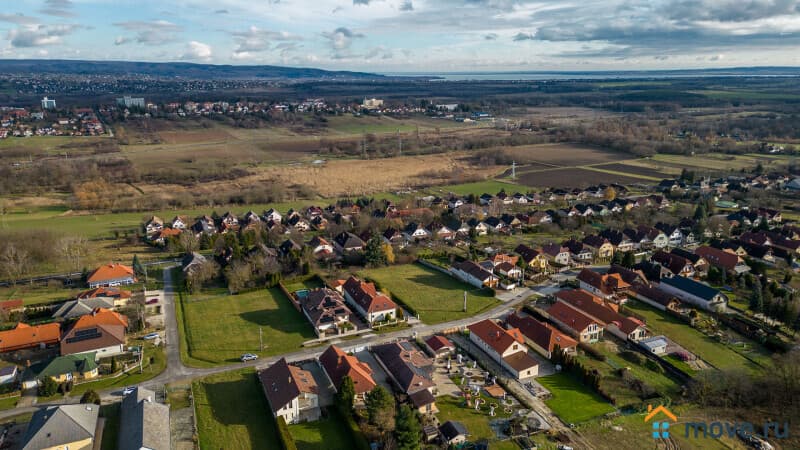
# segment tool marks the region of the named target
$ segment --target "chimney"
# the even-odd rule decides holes
[[[647,409],[648,413],[652,411],[653,408],[652,405],[649,404]]]

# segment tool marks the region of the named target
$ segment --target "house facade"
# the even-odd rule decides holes
[[[281,359],[258,374],[264,393],[268,401],[273,417],[282,417],[288,425],[302,422],[318,420],[320,416],[319,397],[319,390],[311,372],[302,369],[288,364],[285,358]]]
[[[538,362],[528,354],[524,338],[518,329],[505,330],[490,318],[467,327],[470,332],[470,340],[518,379],[534,377],[538,375]]]

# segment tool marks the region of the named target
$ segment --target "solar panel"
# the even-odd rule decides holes
[[[102,335],[97,328],[90,328],[76,331],[73,337],[67,339],[66,341],[68,344],[80,342],[84,341],[98,338],[102,336]]]

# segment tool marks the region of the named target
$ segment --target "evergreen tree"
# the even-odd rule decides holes
[[[395,402],[393,396],[383,387],[379,385],[366,395],[366,407],[369,423],[376,426],[382,432],[390,431],[394,429],[394,410]]]
[[[376,267],[386,265],[387,258],[383,248],[381,235],[375,234],[368,242],[365,251],[365,258],[367,266]]]
[[[631,268],[636,264],[635,257],[632,251],[629,251],[624,253],[621,265],[628,268]]]
[[[41,378],[38,388],[38,395],[44,397],[49,397],[54,395],[58,392],[59,384],[49,376],[45,376],[42,380]]]
[[[762,289],[760,283],[755,282],[753,288],[749,301],[749,309],[756,313],[760,313],[763,309],[763,298]]]
[[[339,388],[336,394],[335,400],[341,411],[349,413],[352,410],[355,396],[355,388],[353,380],[350,376],[345,376],[342,380]]]
[[[700,203],[695,209],[693,217],[695,221],[702,221],[706,219],[707,217],[707,211],[704,204]]]
[[[404,404],[400,406],[397,413],[395,434],[397,441],[397,446],[398,450],[415,450],[420,449],[421,433],[421,426],[416,414],[409,406]]]
[[[94,390],[90,389],[83,394],[79,402],[83,404],[91,403],[99,405],[101,403],[101,399],[98,393]]]
[[[145,270],[138,258],[138,255],[134,255],[132,263],[132,267],[136,275],[141,277],[145,275]]]

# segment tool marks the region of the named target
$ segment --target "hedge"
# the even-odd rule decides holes
[[[590,345],[583,342],[578,343],[578,347],[582,350],[587,354],[597,360],[603,362],[606,360],[606,356],[596,349]]]
[[[355,421],[351,414],[343,412],[338,408],[334,408],[335,410],[335,414],[340,414],[343,418],[349,428],[355,444],[355,448],[358,450],[370,450],[370,446],[361,430]]]
[[[276,420],[279,438],[282,444],[282,448],[285,450],[298,450],[294,440],[289,431],[288,426],[282,416],[279,416]]]

